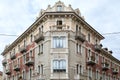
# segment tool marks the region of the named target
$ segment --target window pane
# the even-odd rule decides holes
[[[65,48],[66,46],[66,39],[63,35],[62,37],[53,37],[53,48]]]
[[[62,11],[62,6],[58,5],[60,6],[57,6],[57,11]]]

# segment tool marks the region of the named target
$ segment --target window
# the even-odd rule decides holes
[[[32,57],[33,53],[31,49],[30,52],[29,56]]]
[[[78,31],[78,25],[76,25],[76,31]]]
[[[62,6],[60,5],[57,6],[57,11],[62,11]]]
[[[20,45],[18,45],[18,50],[20,50]]]
[[[43,65],[41,63],[41,74],[43,74]]]
[[[80,69],[78,69],[79,67],[78,63],[76,66],[77,70],[77,74],[78,74],[78,70]]]
[[[56,72],[65,72],[66,70],[66,61],[64,60],[53,60],[53,71]]]
[[[80,74],[82,74],[82,66],[81,65],[79,66],[80,70]]]
[[[99,79],[99,73],[100,72],[96,71],[96,79]]]
[[[88,53],[88,57],[92,56],[91,55],[91,50],[89,48]]]
[[[32,74],[32,69],[30,69],[30,80],[31,80]]]
[[[88,33],[88,42],[90,42],[91,38],[90,37],[90,33]]]
[[[100,55],[96,54],[96,62],[99,63],[99,56]]]
[[[23,59],[24,57],[24,64],[26,61],[26,56],[24,54]]]
[[[110,75],[108,75],[108,80],[110,80]]]
[[[105,73],[102,73],[102,79],[105,80]]]
[[[24,40],[24,48],[26,45],[26,40]]]
[[[81,31],[81,27],[77,25],[76,26],[76,31],[82,32]]]
[[[31,34],[30,39],[31,43],[33,40],[33,35]]]
[[[43,44],[42,44],[38,46],[38,55],[43,54]]]
[[[18,58],[18,66],[20,63],[20,58]]]
[[[76,47],[77,53],[81,54],[81,44],[80,46],[77,42]]]
[[[41,51],[43,54],[43,44],[41,44]]]
[[[65,48],[66,46],[66,38],[63,36],[60,37],[56,36],[57,37],[53,37],[53,48]]]
[[[38,72],[40,75],[40,66],[38,66]]]
[[[92,76],[92,71],[89,67],[88,72],[89,79],[87,80],[91,80]]]
[[[76,70],[77,74],[82,74],[83,73],[82,66],[78,64],[76,66]]]
[[[43,64],[42,64],[38,66],[38,72],[39,74],[43,74]]]
[[[13,54],[15,54],[15,48],[13,51]]]
[[[14,80],[14,74],[13,76],[13,80]]]
[[[62,25],[62,20],[58,20],[57,23],[57,25]]]
[[[23,71],[23,80],[25,79],[25,71]]]

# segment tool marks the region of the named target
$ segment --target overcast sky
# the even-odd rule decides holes
[[[12,34],[19,35],[23,33],[35,20],[37,15],[41,9],[46,9],[49,4],[52,6],[59,0],[0,0],[0,34]],[[119,32],[120,32],[120,23],[119,25],[120,19],[120,8],[119,10],[120,4],[120,0],[60,0],[63,2],[68,6],[70,3],[74,9],[79,8],[82,14],[82,16],[85,16],[85,20],[94,28],[99,32],[102,34],[106,33]],[[108,49],[113,51],[113,55],[117,58],[120,59],[120,38],[120,34],[113,34],[109,35],[102,35],[106,38],[101,42],[103,45],[103,47],[108,47]],[[5,45],[12,43],[17,37],[15,36],[4,36],[0,35],[0,53],[4,50]],[[1,61],[3,60],[3,57],[0,55],[0,70],[2,70],[2,65]]]

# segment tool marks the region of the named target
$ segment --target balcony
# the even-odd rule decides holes
[[[103,62],[105,63],[102,63],[102,70],[105,71],[109,70],[109,64],[107,62]]]
[[[91,57],[88,57],[87,65],[91,65],[92,66],[96,64],[95,59],[95,57],[93,56],[89,56]]]
[[[69,26],[65,25],[66,24],[62,24],[60,25],[52,25],[50,28],[51,31],[64,31],[69,30]]]
[[[101,50],[101,46],[97,44],[95,44],[94,47],[95,51],[100,52]]]
[[[34,64],[34,57],[27,57],[26,60],[25,65],[28,66],[33,66]]]
[[[12,74],[11,73],[10,69],[6,69],[5,73],[8,75]]]
[[[7,62],[7,60],[5,58],[2,62],[3,66],[6,66]]]
[[[86,39],[84,34],[83,34],[79,31],[77,31],[75,36],[75,40],[81,40],[79,41],[84,42]]]
[[[117,75],[119,73],[118,69],[114,68],[112,70],[112,74],[115,75]]]
[[[25,46],[21,46],[20,49],[20,53],[23,53],[27,51],[27,47]]]
[[[44,40],[44,38],[43,33],[39,33],[41,34],[36,34],[34,37],[34,41],[37,43],[43,40]]]
[[[19,64],[18,64],[14,66],[14,71],[20,71],[20,67]]]
[[[13,53],[11,56],[11,60],[15,59],[16,57],[17,56]]]

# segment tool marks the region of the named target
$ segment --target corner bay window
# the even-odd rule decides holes
[[[53,48],[66,48],[66,37],[64,36],[59,36],[61,37],[56,36],[54,37],[53,38]]]
[[[53,60],[53,71],[56,72],[66,72],[66,60]]]

